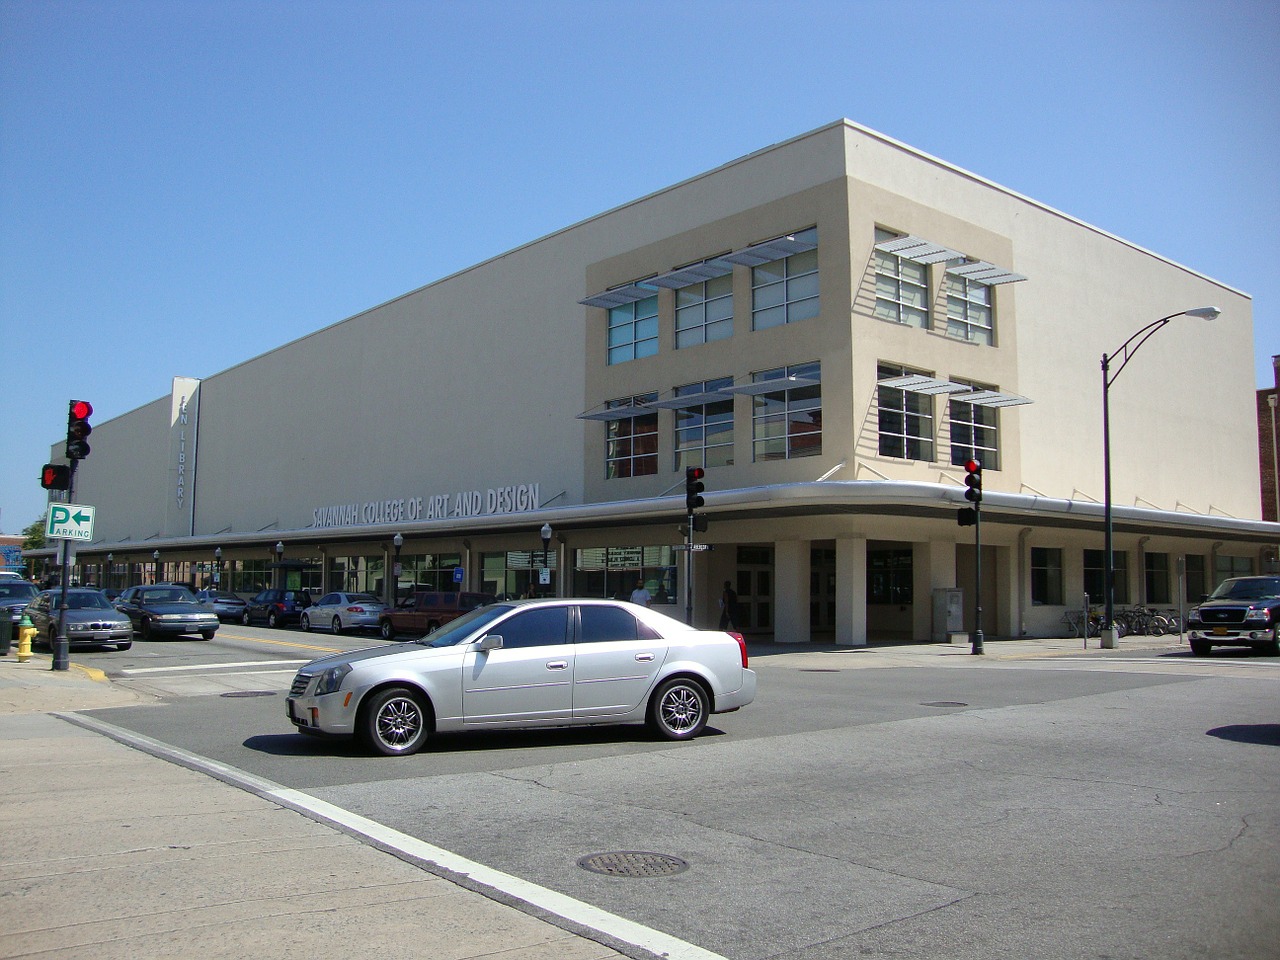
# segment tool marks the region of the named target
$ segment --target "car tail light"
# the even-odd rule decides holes
[[[744,637],[741,633],[729,631],[729,635],[735,639],[740,646],[741,663],[743,668],[748,668],[748,652]]]
[[[350,606],[346,608],[346,612],[353,613],[362,613],[366,612],[364,607],[356,605],[357,606]]]

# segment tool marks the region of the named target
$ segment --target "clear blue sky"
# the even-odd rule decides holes
[[[1271,385],[1270,356],[1280,352],[1280,176],[1280,5],[1271,0],[1015,0],[788,0],[444,2],[373,0],[0,0],[0,326],[5,383],[0,398],[0,532],[17,533],[45,510],[38,470],[64,431],[67,399],[89,399],[98,424],[168,394],[173,375],[204,377],[508,249],[776,142],[847,117],[1194,268],[1254,297],[1256,385]]]

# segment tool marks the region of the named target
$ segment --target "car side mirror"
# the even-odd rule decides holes
[[[475,649],[479,652],[485,652],[503,648],[503,639],[501,635],[493,634],[487,634],[476,642]]]

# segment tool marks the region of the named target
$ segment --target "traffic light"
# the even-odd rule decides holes
[[[958,508],[957,515],[957,519],[958,525],[962,527],[975,525],[977,521],[977,508],[969,507]]]
[[[702,478],[706,475],[703,467],[687,467],[685,473],[686,512],[691,514],[705,503],[704,499],[700,494],[705,488]]]
[[[965,481],[967,488],[965,495],[966,499],[975,504],[979,504],[982,500],[982,467],[980,461],[971,458],[966,464],[967,475]]]
[[[42,487],[46,489],[64,491],[69,489],[70,483],[70,469],[68,465],[46,463],[42,468],[41,481]]]
[[[82,460],[90,454],[90,445],[85,441],[93,430],[88,421],[93,412],[92,404],[82,400],[70,400],[69,407],[67,433],[65,454],[69,460]]]

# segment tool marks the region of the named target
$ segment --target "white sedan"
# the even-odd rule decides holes
[[[346,630],[365,629],[378,630],[380,615],[388,609],[387,605],[369,593],[334,592],[325,595],[318,601],[301,613],[299,621],[302,630],[309,631],[314,628],[326,628],[337,634]]]
[[[609,600],[559,599],[504,602],[478,608],[417,641],[342,653],[309,662],[295,676],[286,705],[287,718],[303,733],[353,735],[382,755],[408,755],[420,749],[434,732],[646,722],[661,738],[684,741],[700,734],[711,714],[734,711],[754,701],[757,675],[748,668],[747,646],[740,635],[693,628],[666,615],[638,605]]]

